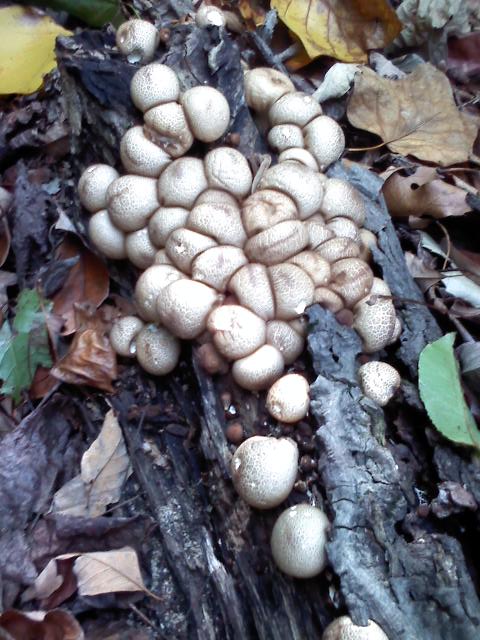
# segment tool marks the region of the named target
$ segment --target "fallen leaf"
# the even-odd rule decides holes
[[[85,636],[79,624],[76,620],[69,612],[61,610],[22,612],[14,609],[10,609],[3,612],[0,616],[0,628],[9,634],[9,638],[16,640],[83,640]]]
[[[405,255],[405,260],[409,271],[411,275],[417,282],[422,291],[425,292],[441,280],[441,273],[434,269],[432,269],[425,265],[421,259],[410,252],[406,250]]]
[[[56,37],[60,35],[71,35],[71,32],[64,29],[55,23],[50,17],[38,14],[30,9],[15,5],[0,9],[0,94],[8,94],[13,93],[30,94],[37,90],[42,84],[44,75],[55,69],[56,63],[54,50]]]
[[[325,0],[271,0],[271,7],[277,10],[280,18],[301,40],[310,59],[323,55],[333,57],[346,62],[367,62],[367,50],[381,48],[393,41],[401,29],[401,24],[389,3],[384,0]]]
[[[472,209],[466,202],[467,193],[462,189],[450,184],[441,178],[433,167],[419,166],[412,175],[404,176],[401,171],[396,171],[387,178],[382,189],[389,211],[393,217],[407,217],[412,215],[419,217],[426,215],[439,219],[451,216],[461,216]]]
[[[81,473],[68,482],[59,490],[55,493],[51,511],[56,514],[96,517],[105,513],[108,505],[116,503],[120,498],[122,487],[131,473],[130,462],[121,430],[113,411],[109,411],[106,415],[102,428],[98,437],[84,454],[81,463]]]
[[[453,263],[461,269],[464,274],[480,285],[480,254],[470,251],[457,249],[452,243],[448,248],[449,256]],[[445,252],[447,249],[447,242],[442,241],[441,246]]]
[[[450,83],[446,75],[428,63],[418,65],[411,74],[404,78],[396,81],[382,78],[370,69],[365,67],[356,75],[354,89],[347,106],[347,116],[352,125],[379,135],[392,151],[405,155],[411,154],[420,159],[446,166],[468,160],[477,134],[477,126],[472,118],[458,110],[455,104]]]
[[[335,63],[327,72],[319,88],[314,92],[313,96],[317,101],[321,103],[329,99],[338,98],[344,95],[349,91],[354,79],[355,75],[359,69],[359,65],[355,64],[341,63]]]
[[[448,271],[443,274],[442,282],[444,285],[447,292],[451,295],[467,302],[475,308],[480,308],[480,286],[466,276],[460,271]]]
[[[105,264],[79,241],[71,237],[67,237],[60,246],[56,256],[59,261],[78,256],[78,261],[72,268],[62,287],[53,298],[53,309],[55,314],[63,318],[65,323],[62,335],[70,335],[77,330],[75,304],[90,303],[97,308],[102,304],[109,294],[109,274]]]

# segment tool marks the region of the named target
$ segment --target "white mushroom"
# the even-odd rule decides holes
[[[105,209],[94,214],[89,220],[88,229],[89,238],[98,250],[108,258],[117,260],[127,258],[125,239],[125,234],[113,224],[109,215]]]
[[[266,112],[276,100],[285,94],[295,90],[294,85],[286,75],[274,69],[265,67],[258,67],[245,73],[244,78],[246,101],[249,107],[259,112]]]
[[[150,108],[144,115],[145,126],[144,128],[146,136],[162,149],[166,153],[173,158],[177,158],[185,154],[190,148],[194,141],[193,135],[188,125],[182,106],[175,102],[170,102]]]
[[[349,616],[341,616],[332,622],[325,630],[322,636],[322,640],[389,640],[387,636],[377,624],[369,619],[367,626],[361,626],[355,625]]]
[[[230,119],[230,109],[227,101],[223,94],[215,88],[208,86],[196,86],[186,91],[181,97],[181,103],[191,130],[195,138],[203,142],[209,143],[219,139],[224,135],[228,127]]]
[[[150,267],[143,272],[136,283],[135,292],[135,298],[139,314],[144,320],[151,321],[158,321],[157,300],[161,292],[171,283],[181,278],[185,278],[184,274],[175,267],[167,264],[158,264]]]
[[[125,316],[115,321],[109,335],[110,342],[113,349],[118,355],[125,357],[135,357],[136,353],[136,345],[135,340],[137,335],[144,326],[143,320],[135,316]]]
[[[141,62],[147,62],[152,59],[159,42],[159,34],[155,26],[146,21],[138,19],[132,19],[120,25],[116,34],[116,44],[120,52],[127,57],[127,60],[132,63]]]
[[[345,139],[343,131],[338,123],[328,116],[321,115],[310,122],[303,128],[305,145],[306,149],[310,151],[317,161],[321,171],[340,158],[345,148]]]
[[[252,391],[258,391],[267,388],[280,377],[283,372],[284,366],[284,361],[282,355],[278,349],[269,344],[265,344],[252,353],[235,361],[232,367],[232,374],[235,381],[243,388]]]
[[[120,145],[120,156],[124,167],[127,171],[144,176],[157,178],[166,166],[171,163],[172,159],[164,150],[146,137],[142,126],[136,126],[129,129],[122,138]]]
[[[247,356],[263,345],[266,340],[266,322],[244,307],[237,305],[225,305],[215,309],[208,318],[207,327],[213,337],[213,342],[220,353],[228,359],[233,360]]]
[[[226,19],[224,14],[221,9],[213,5],[202,3],[195,13],[195,22],[200,28],[204,28],[213,26],[218,27],[224,27],[226,24]]]
[[[135,175],[124,175],[112,182],[107,191],[107,208],[113,223],[124,232],[136,231],[146,226],[149,218],[159,205],[157,195],[157,183],[156,179]]]
[[[107,208],[107,192],[108,188],[119,176],[118,172],[111,166],[104,164],[94,164],[85,169],[80,178],[78,185],[78,192],[81,203],[91,214]]]
[[[292,364],[302,353],[304,349],[304,337],[296,331],[289,322],[278,320],[272,320],[267,323],[267,343],[277,349],[282,355],[285,364]]]
[[[238,150],[227,147],[219,147],[212,150],[205,156],[204,163],[206,176],[210,187],[223,189],[239,198],[245,198],[250,191],[252,183],[252,174],[246,158]]]
[[[176,160],[169,165],[161,174],[158,183],[158,192],[161,204],[167,206],[171,206],[182,207],[190,209],[202,192],[208,188],[203,161],[199,159],[191,157],[184,157]]]
[[[148,228],[145,227],[137,231],[131,233],[126,236],[125,246],[128,259],[137,267],[140,269],[146,269],[154,263],[157,248],[152,243],[149,234]]]
[[[293,124],[280,124],[271,128],[268,134],[268,141],[270,146],[274,149],[279,152],[292,148],[299,148],[303,147],[303,134],[301,128]]]
[[[180,94],[180,86],[178,78],[175,72],[169,67],[165,65],[157,63],[152,63],[140,68],[133,77],[131,82],[130,89],[132,100],[137,108],[144,112],[160,104],[178,101]]]
[[[309,385],[306,379],[302,376],[298,374],[287,374],[276,381],[269,390],[267,396],[266,405],[267,409],[272,417],[281,422],[292,423],[298,422],[306,416],[309,405]]]
[[[272,126],[284,124],[294,124],[302,128],[309,122],[318,116],[322,114],[322,110],[318,102],[311,96],[304,93],[295,91],[282,96],[272,105],[269,111],[269,120]]]
[[[165,375],[171,372],[177,365],[180,353],[180,344],[176,337],[164,328],[153,325],[147,325],[137,334],[136,341],[136,356],[141,367],[149,373],[155,375]]]
[[[390,400],[400,385],[401,381],[400,375],[396,369],[387,363],[375,361],[371,361],[360,366],[358,373],[363,392],[368,397],[381,406],[385,406]]]

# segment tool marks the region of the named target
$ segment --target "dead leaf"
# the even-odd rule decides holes
[[[418,65],[411,74],[404,78],[396,81],[382,78],[366,66],[356,77],[353,93],[347,106],[347,116],[352,125],[379,135],[392,151],[405,155],[411,154],[420,159],[446,166],[468,160],[477,134],[477,126],[471,117],[459,111],[455,104],[450,83],[446,75],[429,63]]]
[[[401,171],[396,171],[387,178],[382,189],[388,209],[393,217],[407,217],[411,215],[418,217],[426,215],[439,219],[451,216],[461,216],[472,209],[466,202],[467,193],[462,189],[450,184],[441,178],[433,167],[419,166],[414,173],[408,176],[404,176]]]
[[[416,281],[421,290],[425,292],[441,280],[441,273],[425,265],[423,261],[412,253],[406,250],[405,257],[407,267],[411,275]]]
[[[323,55],[333,57],[346,62],[367,62],[367,50],[382,48],[391,42],[400,32],[401,24],[389,3],[383,0],[313,0],[271,0],[271,7],[276,9],[282,21],[300,38],[310,59]]]
[[[106,415],[102,428],[98,437],[84,454],[81,463],[81,473],[68,482],[59,490],[55,493],[51,511],[56,514],[96,517],[105,513],[108,505],[116,503],[120,498],[122,487],[131,473],[130,462],[121,430],[113,411],[109,411]]]
[[[335,63],[327,72],[319,88],[314,92],[313,96],[317,101],[321,103],[329,99],[341,97],[349,91],[355,76],[360,67],[356,64],[339,63]]]
[[[450,258],[463,272],[467,276],[480,285],[480,254],[465,250],[457,249],[452,243],[448,249]],[[441,246],[444,251],[447,251],[447,245],[446,241],[442,241]]]
[[[67,237],[60,246],[56,256],[59,261],[78,256],[78,261],[72,268],[63,286],[53,299],[54,307],[54,314],[63,317],[65,324],[62,335],[69,335],[77,330],[75,315],[75,304],[90,303],[96,307],[100,306],[108,296],[109,290],[109,275],[105,264],[94,254],[85,247],[77,240],[72,237]]]
[[[61,610],[44,611],[22,612],[14,609],[10,609],[3,612],[0,616],[0,628],[7,632],[12,639],[17,640],[83,640],[85,636],[79,624],[76,620],[69,612]]]

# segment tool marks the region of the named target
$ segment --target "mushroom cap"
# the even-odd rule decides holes
[[[259,189],[276,189],[286,194],[292,198],[296,204],[301,219],[305,219],[312,215],[320,208],[323,196],[323,181],[319,173],[295,161],[286,161],[273,166],[266,170],[259,183]]]
[[[125,357],[135,357],[136,353],[136,348],[135,339],[137,335],[144,326],[143,320],[135,316],[125,316],[116,320],[113,325],[109,336],[110,342],[113,349],[118,355]]]
[[[95,164],[88,167],[82,174],[78,183],[78,191],[80,202],[89,212],[94,213],[107,208],[107,191],[112,182],[116,180],[119,176],[118,172],[111,166],[104,164]]]
[[[235,294],[240,304],[249,309],[265,320],[273,319],[275,315],[275,305],[267,267],[259,263],[249,263],[239,269],[231,278],[228,284],[228,289]]]
[[[277,349],[281,354],[286,365],[293,363],[303,352],[305,343],[304,338],[287,322],[280,320],[272,320],[267,323],[267,343]]]
[[[269,344],[265,344],[249,355],[235,361],[232,366],[232,375],[237,384],[243,388],[252,391],[257,391],[268,388],[277,379],[282,375],[284,368],[284,361],[282,355],[276,348]]]
[[[167,254],[174,264],[185,273],[190,273],[192,268],[192,264],[195,258],[207,249],[217,246],[217,244],[212,238],[185,228],[180,228],[173,231],[167,240],[166,247]]]
[[[370,262],[372,257],[372,249],[377,246],[377,239],[375,234],[369,230],[364,228],[358,230],[359,237],[360,253],[360,257],[367,262]]]
[[[236,150],[228,147],[219,147],[207,153],[204,159],[205,174],[210,187],[223,189],[241,199],[245,197],[249,194],[252,184],[253,177],[247,161],[243,154]]]
[[[173,159],[161,148],[146,137],[142,126],[136,126],[129,129],[122,138],[120,145],[120,156],[124,167],[127,171],[144,176],[157,178],[163,170]]]
[[[308,234],[306,229],[300,220],[286,220],[264,230],[250,238],[245,245],[245,252],[250,260],[269,265],[277,264],[286,260],[304,249],[308,243]]]
[[[354,624],[349,616],[341,616],[333,621],[325,630],[322,636],[322,640],[389,640],[387,636],[377,624],[369,619],[367,626],[358,626]]]
[[[169,373],[174,369],[178,362],[180,354],[180,344],[177,338],[170,333],[167,329],[150,324],[146,326],[137,334],[136,341],[136,351],[137,359],[141,367],[149,373],[155,375],[165,375]]]
[[[279,154],[278,161],[279,163],[287,161],[293,161],[298,162],[307,167],[315,171],[318,171],[318,166],[317,162],[313,156],[310,152],[303,148],[296,147],[292,147],[284,150]]]
[[[359,228],[365,220],[365,204],[358,190],[348,182],[340,179],[330,178],[325,183],[323,199],[321,205],[321,211],[325,219],[328,220],[338,216],[350,218]]]
[[[276,100],[287,93],[295,91],[295,87],[289,78],[284,74],[274,69],[267,67],[260,67],[247,71],[244,75],[245,95],[248,106],[256,111],[262,112],[266,112]]]
[[[303,147],[303,134],[301,128],[294,124],[280,124],[272,127],[268,134],[268,144],[274,149],[279,152],[292,148],[299,148]]]
[[[146,269],[154,263],[157,248],[152,243],[149,234],[148,228],[145,227],[137,231],[128,234],[125,241],[126,251],[128,258],[134,265],[140,269]]]
[[[151,240],[158,247],[164,247],[170,234],[175,230],[184,227],[190,213],[190,210],[180,207],[159,207],[152,216],[149,221],[148,228]]]
[[[260,436],[254,436],[245,440],[234,453],[231,463],[231,471],[233,483],[237,492],[246,503],[255,508],[262,509],[269,509],[278,505],[286,499],[292,490],[297,475],[299,454],[297,444],[289,438],[282,438],[278,439]]]
[[[144,320],[151,321],[158,321],[159,319],[157,308],[157,299],[160,293],[171,283],[181,278],[185,278],[184,274],[175,267],[167,264],[152,265],[142,273],[137,281],[135,289],[135,298],[137,307],[140,315]]]
[[[268,114],[269,120],[272,126],[284,124],[294,124],[302,128],[309,122],[316,117],[322,114],[322,110],[319,104],[313,97],[302,92],[295,91],[286,94],[279,98],[271,107]]]
[[[371,289],[373,282],[373,274],[370,268],[364,261],[357,258],[346,258],[334,262],[331,266],[331,279],[330,288],[336,293],[341,296],[344,301],[346,306],[350,308],[367,295]]]
[[[107,191],[107,208],[113,223],[119,228],[126,232],[139,230],[146,225],[150,216],[159,206],[157,195],[157,181],[152,178],[135,175],[124,175],[112,182]]]
[[[191,230],[208,235],[221,244],[233,245],[239,247],[243,247],[247,238],[243,226],[240,211],[238,205],[208,203],[204,204],[195,205],[190,214],[187,221],[186,226]]]
[[[272,266],[268,268],[275,301],[275,314],[277,319],[288,320],[293,319],[304,313],[305,309],[313,303],[314,293],[314,285],[309,275],[301,268],[293,264],[285,263]]]
[[[294,373],[283,376],[276,381],[269,390],[267,396],[266,405],[267,409],[272,417],[279,421],[289,423],[294,423],[300,421],[306,416],[309,406],[309,385],[307,381],[303,376]]]
[[[289,258],[289,262],[303,269],[310,277],[315,287],[326,285],[330,279],[331,270],[329,262],[323,258],[316,252],[308,250],[309,251],[303,251]]]
[[[396,316],[395,309],[391,301],[379,298],[375,294],[367,296],[358,303],[354,309],[354,321],[353,326],[362,339],[363,344],[363,348],[366,353],[373,353],[383,348],[389,344],[394,340],[396,329]]]
[[[271,547],[273,558],[279,569],[288,575],[299,578],[310,578],[320,573],[324,568],[327,562],[327,558],[325,548],[329,523],[327,516],[318,508],[305,504],[298,504],[284,511],[279,517],[274,525],[271,537]]]
[[[320,115],[308,123],[303,129],[305,146],[310,151],[317,161],[321,171],[340,158],[345,148],[345,137],[342,129],[337,122],[328,116]]]
[[[293,200],[285,194],[275,190],[266,189],[262,189],[255,192],[246,199],[242,205],[242,218],[244,229],[249,237],[273,227],[277,224],[289,220],[294,220],[298,218],[298,213],[297,208]]]
[[[203,28],[214,26],[219,27],[224,27],[226,24],[226,19],[223,11],[219,8],[213,5],[203,4],[197,9],[195,15],[195,21],[198,27]]]
[[[221,206],[223,205],[227,205],[235,207],[238,207],[238,202],[236,198],[230,193],[224,190],[212,188],[208,188],[201,193],[195,202],[195,206],[202,204],[213,204]]]
[[[144,114],[145,128],[144,128],[146,136],[166,153],[173,158],[177,158],[185,154],[190,148],[194,141],[193,135],[188,125],[182,106],[175,102],[169,102],[151,108]]]
[[[190,209],[202,192],[208,188],[207,179],[205,173],[203,161],[199,159],[191,157],[184,157],[176,160],[169,165],[162,173],[158,181],[158,191],[161,204],[167,206],[178,206]]]
[[[130,63],[143,62],[147,62],[152,59],[159,42],[159,33],[154,25],[144,20],[136,19],[132,19],[120,25],[116,33],[116,44],[120,52],[125,55]]]
[[[206,250],[195,258],[192,264],[192,276],[194,280],[207,284],[220,292],[224,292],[232,276],[243,266],[248,262],[247,258],[241,249],[235,246],[221,245]]]
[[[344,303],[342,298],[336,293],[332,291],[327,287],[316,287],[314,293],[314,303],[318,303],[324,308],[329,309],[332,313],[336,313],[344,308]]]
[[[88,234],[91,241],[100,252],[108,258],[113,259],[123,259],[127,257],[125,241],[125,234],[113,224],[107,210],[97,211],[90,219],[88,226]]]
[[[216,291],[203,283],[188,279],[178,279],[167,286],[157,300],[157,310],[160,321],[178,337],[184,339],[192,339],[197,337],[206,330],[207,317],[218,300],[218,295]]]
[[[178,101],[180,94],[180,86],[178,78],[175,72],[169,67],[165,65],[157,63],[152,63],[140,68],[133,76],[130,86],[130,91],[133,102],[137,108],[144,112],[160,104]]]
[[[330,263],[334,263],[341,259],[350,258],[357,258],[360,253],[359,245],[354,241],[346,237],[336,237],[336,236],[326,240],[316,247],[315,252]],[[331,231],[333,236],[333,231],[326,225],[327,230]]]
[[[308,248],[317,252],[320,246],[328,240],[335,238],[333,231],[327,228],[323,220],[318,219],[316,215],[304,222],[304,225],[308,235],[309,240],[308,244]]]
[[[266,343],[266,326],[265,321],[249,310],[239,305],[224,305],[213,310],[207,321],[207,328],[213,336],[213,342],[220,353],[228,359],[235,360],[249,355]]]
[[[396,390],[400,385],[401,381],[400,376],[397,370],[387,363],[375,361],[371,361],[360,366],[358,373],[364,394],[381,406],[385,406],[393,396]]]
[[[348,238],[360,245],[360,241],[359,230],[356,224],[350,218],[338,216],[331,219],[326,223],[327,228],[331,229],[337,237],[343,237]]]
[[[154,261],[154,265],[169,265],[173,266],[173,264],[167,254],[165,249],[162,248],[157,251],[155,255]]]
[[[213,87],[207,86],[196,86],[186,91],[181,97],[180,101],[182,105],[191,130],[195,138],[203,142],[210,143],[222,137],[228,128],[230,117],[230,110],[228,102],[222,93]]]

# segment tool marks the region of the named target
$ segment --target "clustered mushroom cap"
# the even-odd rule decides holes
[[[284,150],[280,153],[278,159],[279,163],[287,161],[293,161],[298,162],[303,165],[315,171],[318,171],[318,166],[317,162],[311,153],[307,150],[303,148],[296,147],[292,147]]]
[[[285,94],[295,90],[293,83],[283,74],[271,68],[263,67],[258,67],[254,69],[247,71],[244,76],[245,95],[248,106],[256,111],[263,112],[267,111],[276,100]]]
[[[387,363],[375,361],[371,361],[360,366],[358,373],[362,388],[365,395],[381,406],[385,406],[390,400],[401,383],[401,379],[397,370]]]
[[[107,208],[113,223],[121,230],[127,232],[138,230],[146,226],[151,215],[159,206],[157,195],[157,181],[152,178],[136,175],[124,175],[112,182],[107,191]]]
[[[125,316],[115,321],[110,332],[109,338],[113,349],[118,355],[125,357],[135,357],[136,353],[136,345],[135,340],[137,335],[144,326],[142,320],[135,316]]]
[[[322,636],[322,640],[389,640],[387,636],[377,624],[369,619],[367,626],[361,626],[355,625],[349,616],[341,616],[332,622],[325,630]]]
[[[193,206],[196,200],[201,193],[207,189],[208,185],[202,160],[191,157],[183,157],[175,160],[163,171],[158,181],[158,192],[161,205],[168,206],[183,207],[189,209]]]
[[[309,122],[316,117],[322,114],[322,110],[318,102],[311,96],[304,93],[295,91],[284,95],[277,100],[271,107],[268,115],[270,124],[274,127],[277,125],[291,124],[302,128]]]
[[[136,338],[136,355],[139,363],[144,370],[153,375],[165,375],[171,372],[177,365],[180,353],[180,345],[179,340],[166,329],[155,325],[149,324],[141,329]]]
[[[173,158],[178,158],[186,153],[190,148],[194,141],[194,136],[188,125],[184,111],[181,105],[175,102],[169,102],[151,108],[144,114],[145,130],[147,137],[151,140]]]
[[[144,20],[137,19],[133,19],[121,24],[116,33],[116,44],[120,52],[127,57],[128,61],[132,63],[141,62],[147,62],[152,59],[159,42],[159,33],[154,25]]]
[[[244,441],[237,449],[232,459],[231,466],[232,479],[236,490],[243,500],[253,507],[260,509],[269,509],[278,505],[286,499],[290,493],[296,480],[299,454],[297,445],[293,440],[286,438],[278,439],[260,436],[253,436]]]
[[[325,549],[329,524],[327,516],[319,508],[304,504],[299,504],[285,510],[279,517],[274,525],[271,537],[271,547],[273,558],[279,569],[288,575],[298,578],[309,578],[318,575],[324,568],[327,562],[327,558]]]
[[[210,314],[207,324],[207,328],[213,336],[213,342],[220,353],[229,360],[236,360],[249,355],[264,344],[266,340],[266,322],[249,310],[239,305],[225,305],[217,308]]]
[[[267,343],[275,348],[281,353],[284,363],[288,365],[293,363],[302,353],[304,349],[304,337],[295,328],[292,323],[280,320],[272,320],[267,323]]]
[[[181,103],[191,130],[195,138],[206,143],[212,142],[220,138],[226,131],[228,127],[230,118],[230,110],[227,100],[221,92],[210,86],[196,86],[186,91],[181,97]]]
[[[134,75],[131,82],[130,89],[132,100],[137,108],[143,112],[161,104],[178,101],[180,94],[180,86],[178,78],[175,72],[168,66],[158,63],[152,63],[140,68]]]
[[[140,269],[146,269],[154,263],[157,250],[155,246],[152,244],[148,228],[146,227],[126,235],[125,246],[128,259],[137,267]]]
[[[307,413],[309,405],[309,385],[306,379],[302,376],[298,374],[287,374],[279,379],[272,385],[267,394],[266,407],[269,412],[276,420],[287,423],[294,423],[299,421],[305,417]]]
[[[107,192],[108,188],[119,176],[118,172],[111,166],[104,164],[95,164],[88,167],[82,174],[78,183],[78,192],[81,204],[90,212],[94,213],[107,208]]]
[[[124,168],[128,171],[142,176],[157,178],[163,170],[172,160],[171,156],[165,151],[146,137],[142,126],[135,126],[128,130],[122,138],[120,145],[120,155]]]
[[[154,322],[159,320],[157,305],[157,300],[159,296],[168,285],[175,281],[187,277],[173,265],[163,264],[151,266],[142,273],[137,281],[135,289],[135,298],[138,312],[143,319],[147,321]]]
[[[202,3],[202,4],[197,10],[195,14],[195,22],[200,28],[204,28],[213,26],[218,27],[224,27],[226,24],[226,19],[222,10],[216,6]]]
[[[232,366],[232,374],[235,381],[243,388],[252,391],[258,391],[269,388],[272,383],[282,375],[284,367],[284,361],[282,355],[278,349],[269,344],[264,344],[252,353],[242,358],[235,360]]]
[[[90,240],[99,251],[107,257],[111,259],[123,259],[127,257],[126,247],[125,234],[113,224],[108,212],[109,211],[104,210],[96,212],[90,219],[88,226],[88,232]]]
[[[218,147],[207,153],[204,159],[205,174],[208,182],[209,187],[225,190],[238,198],[244,198],[250,193],[253,177],[246,158],[238,150],[228,147]]]

